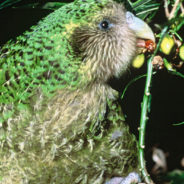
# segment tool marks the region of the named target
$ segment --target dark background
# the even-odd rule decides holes
[[[151,158],[152,150],[153,146],[159,147],[168,155],[167,159],[169,171],[176,169],[182,169],[180,162],[184,154],[184,125],[177,126],[173,126],[174,123],[184,122],[184,79],[170,74],[165,69],[158,72],[153,76],[152,89],[151,91],[152,95],[151,111],[149,117],[146,134],[146,157],[148,169],[150,170],[154,164]],[[34,25],[43,17],[53,11],[51,10],[38,8],[14,8],[10,7],[0,10],[0,46],[10,39],[15,39],[19,35],[30,28],[30,26]],[[138,132],[137,128],[139,125],[141,106],[144,90],[145,78],[139,80],[129,87],[122,102],[121,103],[127,120],[131,127],[131,131],[135,133],[138,137]],[[125,76],[118,80],[112,80],[111,85],[116,89],[122,91],[126,84],[137,75],[146,73],[146,64],[140,69],[130,69]],[[164,24],[165,20],[163,7],[161,7],[151,25],[154,31],[154,23],[160,24]],[[22,2],[15,5],[18,7],[25,6],[25,0]],[[184,39],[184,33],[180,32],[180,34]],[[26,4],[33,1],[26,0]],[[46,1],[37,1],[41,4]],[[180,71],[184,71],[183,66]]]

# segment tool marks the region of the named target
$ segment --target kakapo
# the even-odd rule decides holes
[[[125,10],[124,6],[112,0],[75,0],[74,2],[66,4],[46,17],[22,35],[17,37],[16,40],[7,42],[0,50],[0,72],[1,76],[0,99],[1,124],[0,131],[0,159],[0,183],[7,184],[98,184],[106,183],[127,184],[139,181],[139,168],[136,137],[130,133],[117,100],[119,94],[107,84],[110,77],[119,77],[126,71],[136,53],[138,39],[149,39],[154,41],[154,35],[148,25],[131,13]]]

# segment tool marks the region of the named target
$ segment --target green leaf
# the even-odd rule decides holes
[[[172,124],[175,126],[184,125],[184,122],[180,122],[182,123],[178,123]]]
[[[22,0],[6,0],[2,2],[0,2],[0,9],[2,9],[6,7],[10,6],[21,1]]]
[[[164,177],[164,178],[168,180],[170,180],[171,184],[184,184],[184,171],[180,170],[174,170],[170,172]]]
[[[138,17],[142,19],[148,18],[150,21],[156,13],[160,6],[160,1],[159,3],[155,0],[138,0],[134,2],[133,2],[129,0],[129,4],[130,4],[132,8],[135,12]]]

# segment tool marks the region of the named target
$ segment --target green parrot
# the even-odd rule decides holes
[[[128,184],[141,182],[139,167],[137,141],[134,135],[130,133],[129,128],[125,121],[121,108],[118,102],[118,92],[109,86],[108,81],[113,77],[119,77],[126,72],[137,51],[140,40],[147,39],[154,40],[154,35],[148,25],[125,9],[123,5],[112,0],[75,0],[74,2],[66,4],[46,17],[28,31],[14,40],[6,43],[0,50],[0,144],[0,183],[5,184],[108,184]]]

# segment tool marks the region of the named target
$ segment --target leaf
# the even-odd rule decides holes
[[[129,4],[130,4],[132,8],[135,12],[138,17],[142,19],[148,18],[150,21],[156,13],[160,6],[160,2],[158,2],[155,0],[137,0],[137,1],[133,3],[129,0]]]
[[[22,0],[6,0],[2,2],[0,2],[0,9],[2,9],[6,7],[10,6],[21,1]]]
[[[0,9],[2,9],[8,7],[13,6],[13,8],[19,8],[23,9],[30,8],[28,9],[33,8],[44,9],[55,10],[66,4],[70,2],[71,1],[67,2],[49,2],[45,1],[45,2],[40,1],[36,1],[36,0],[31,3],[25,2],[24,4],[24,1],[20,0],[5,0],[4,2],[1,0],[0,3]],[[16,4],[20,2],[22,1],[22,3],[20,3],[24,5],[16,5]]]
[[[164,178],[171,181],[171,184],[184,184],[184,171],[180,170],[174,170],[170,172],[164,177]]]

